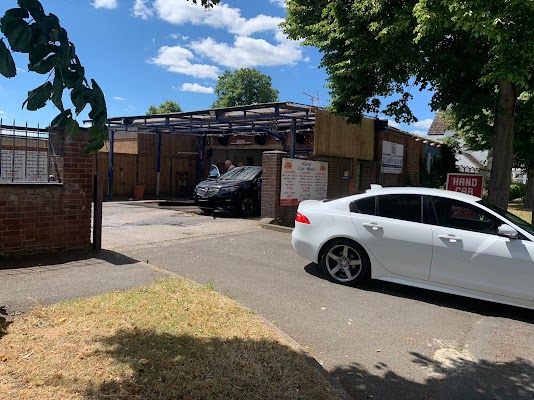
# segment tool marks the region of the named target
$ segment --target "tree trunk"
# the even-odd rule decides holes
[[[492,132],[492,165],[489,185],[488,202],[502,208],[507,209],[509,198],[511,179],[511,172],[513,164],[513,140],[514,118],[516,99],[515,88],[511,81],[501,80],[498,85],[499,87],[494,124]]]
[[[532,164],[528,166],[527,185],[527,190],[525,198],[524,207],[524,208],[529,209],[530,209],[534,208],[534,164]]]

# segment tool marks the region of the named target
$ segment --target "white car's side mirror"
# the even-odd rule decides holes
[[[503,224],[499,226],[497,233],[500,236],[507,237],[511,239],[516,239],[518,236],[518,231],[509,225],[505,224]]]

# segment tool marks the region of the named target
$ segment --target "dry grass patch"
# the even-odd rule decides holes
[[[526,209],[524,208],[522,203],[514,202],[510,203],[508,207],[508,211],[514,214],[527,222],[531,223],[532,219],[532,210]]]
[[[18,319],[8,327],[6,335],[0,339],[0,398],[5,399],[235,399],[339,399],[340,397],[317,370],[309,365],[301,354],[280,339],[278,335],[236,302],[209,289],[184,280],[171,279],[143,288],[68,302],[32,311],[28,316]]]

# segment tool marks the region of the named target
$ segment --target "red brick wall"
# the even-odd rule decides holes
[[[262,166],[262,185],[261,214],[262,218],[274,218],[278,222],[285,225],[293,225],[298,206],[280,206],[281,178],[282,158],[289,157],[287,153],[279,151],[268,151],[263,153]],[[328,198],[342,197],[349,195],[350,175],[352,163],[350,159],[329,157],[317,157],[316,161],[324,161],[328,162],[328,183],[327,194]],[[343,179],[346,171],[347,173],[347,179]]]
[[[281,180],[281,176],[282,158],[289,157],[287,153],[280,151],[268,151],[263,153],[262,164],[262,182],[261,205],[261,214],[262,218],[274,218],[280,223],[288,225],[293,224],[296,214],[297,206],[280,206]]]
[[[55,151],[63,154],[63,164],[58,166],[62,183],[24,184],[0,184],[0,256],[85,248],[90,246],[91,213],[93,166],[93,156],[82,153],[87,144],[87,137],[85,131],[71,141],[65,142],[63,134],[53,135]]]
[[[377,153],[376,160],[381,162],[382,154],[382,145],[383,141],[388,141],[404,145],[404,153],[403,158],[404,164],[402,174],[381,173],[380,184],[384,186],[404,186],[409,184],[416,185],[419,183],[419,173],[420,161],[424,152],[424,144],[420,141],[415,141],[414,137],[403,133],[391,130],[383,130],[378,133]]]

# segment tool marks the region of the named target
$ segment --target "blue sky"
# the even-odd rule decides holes
[[[89,78],[94,78],[105,92],[109,116],[144,115],[151,104],[158,105],[168,99],[177,101],[185,111],[208,109],[215,99],[213,92],[218,76],[225,71],[243,67],[255,68],[272,77],[273,85],[280,93],[280,100],[324,106],[329,104],[328,90],[324,88],[327,76],[324,70],[318,68],[321,56],[315,48],[302,47],[296,42],[288,40],[277,26],[286,17],[282,0],[228,0],[210,11],[181,0],[41,0],[46,12],[56,14],[68,32]],[[14,55],[19,75],[11,79],[0,78],[0,116],[5,124],[13,123],[46,126],[58,112],[52,106],[33,112],[20,109],[28,91],[43,83],[47,76],[26,72],[28,60],[19,55]],[[434,115],[428,106],[431,94],[416,92],[412,107],[420,123],[409,125],[390,123],[402,129],[420,134],[426,133]],[[3,0],[0,9],[2,15],[8,9],[16,6],[16,0]],[[82,113],[77,119],[86,119],[86,113]]]

